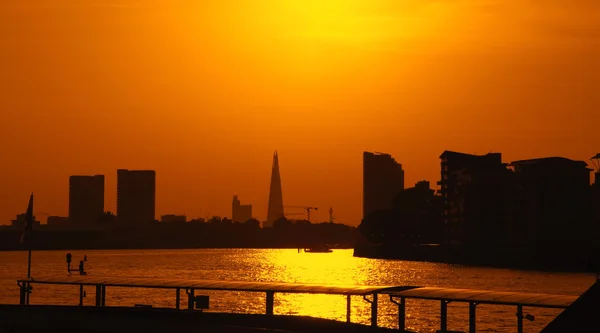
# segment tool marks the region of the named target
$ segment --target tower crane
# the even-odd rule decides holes
[[[318,210],[318,207],[306,206],[285,206],[283,207],[290,208],[301,208],[306,210],[307,214],[307,219],[310,223],[310,214],[311,210]]]

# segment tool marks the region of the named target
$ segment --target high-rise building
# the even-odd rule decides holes
[[[586,162],[573,160],[562,157],[547,157],[535,159],[515,161],[510,164],[514,171],[518,187],[518,198],[520,198],[519,224],[521,228],[520,233],[527,244],[544,248],[550,248],[560,246],[571,247],[596,240],[592,235],[597,228],[592,221],[592,192],[590,186],[590,170]]]
[[[232,221],[237,222],[244,223],[252,218],[252,205],[242,205],[237,195],[234,195],[232,202]]]
[[[392,156],[388,154],[368,152],[363,152],[363,219],[375,212],[392,208],[395,198],[404,188],[404,171],[401,164],[397,163]]]
[[[442,217],[443,203],[440,196],[435,194],[435,190],[430,188],[430,182],[424,180],[416,183],[414,187],[406,188],[398,194],[394,203],[394,213],[393,218],[396,218],[396,222],[381,229],[388,236],[386,243],[393,244],[413,244],[419,242],[422,244],[437,244],[442,242],[444,233],[444,228]]]
[[[465,248],[488,244],[505,239],[507,234],[508,209],[511,186],[511,172],[502,161],[501,153],[489,153],[485,155],[475,155],[451,151],[445,151],[440,155],[441,165],[440,191],[444,205],[445,242]]]
[[[282,193],[282,187],[280,173],[279,169],[278,154],[276,150],[273,157],[273,161],[269,197],[267,219],[265,225],[267,227],[271,227],[276,220],[284,216],[283,202]]]
[[[104,198],[105,180],[104,175],[85,176],[77,175],[69,177],[69,224],[74,227],[87,227],[97,225],[101,218],[104,212]]]
[[[154,222],[155,220],[155,186],[156,172],[152,170],[133,170],[119,169],[117,172],[117,220],[119,225],[138,226]]]

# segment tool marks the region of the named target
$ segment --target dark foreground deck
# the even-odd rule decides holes
[[[174,309],[118,307],[41,306],[0,305],[0,332],[5,333],[161,333],[179,332],[256,333],[276,332],[281,333],[348,333],[352,332],[361,333],[374,333],[399,332],[394,330],[303,316],[289,316],[250,314],[213,313],[193,311],[178,311]]]
[[[57,315],[58,328],[63,325],[64,329],[56,332],[63,332],[73,326],[65,317],[67,313],[78,320],[83,315],[84,321],[97,322],[106,330],[93,330],[99,333],[121,332],[121,326],[129,328],[122,332],[169,332],[188,327],[210,327],[210,332],[253,332],[257,330],[282,330],[286,332],[377,332],[377,319],[379,298],[387,298],[398,306],[398,331],[405,331],[406,299],[420,299],[440,302],[440,331],[447,332],[448,302],[463,302],[469,304],[469,333],[476,333],[476,309],[479,304],[490,304],[516,307],[517,332],[523,332],[523,307],[567,308],[576,300],[577,296],[446,288],[409,286],[381,286],[331,285],[266,282],[165,279],[89,276],[79,276],[55,276],[24,279],[16,281],[20,287],[20,306],[12,309],[24,319],[31,310],[31,317],[40,316],[42,322],[54,319],[42,309]],[[297,293],[343,295],[346,299],[346,323],[306,317],[274,316],[274,293]],[[202,313],[193,310],[203,307],[207,296],[196,296],[195,292],[204,290],[257,292],[266,294],[265,315],[250,315]],[[176,309],[136,309],[106,306],[106,287],[123,287],[161,289],[174,290]],[[79,287],[79,307],[29,306],[32,284],[53,285],[69,285]],[[371,327],[351,323],[351,296],[361,296],[371,307]],[[95,287],[95,307],[83,307],[84,286]],[[179,311],[181,301],[187,302],[187,311]],[[93,332],[86,329],[97,327],[92,325],[75,332]],[[20,323],[8,315],[12,323]],[[183,291],[187,301],[181,300]],[[147,324],[163,318],[155,324]],[[40,328],[50,329],[44,325]],[[42,333],[47,331],[34,331]]]
[[[596,332],[600,331],[600,321],[599,317],[600,311],[600,280],[593,285],[570,306],[558,316],[546,327],[540,333],[560,333],[564,332],[573,333]]]

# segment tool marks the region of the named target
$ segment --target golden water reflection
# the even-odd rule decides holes
[[[267,272],[263,272],[263,278],[274,278],[279,281],[302,283],[315,283],[341,285],[369,285],[369,270],[364,270],[354,257],[348,255],[342,251],[334,251],[330,253],[309,253],[294,251],[279,251],[271,254],[268,260],[281,269],[274,277]],[[340,295],[300,294],[277,294],[275,302],[275,314],[305,315],[344,321],[346,320],[346,296]],[[370,316],[370,309],[365,301],[361,297],[353,296],[351,300],[351,317],[353,322],[366,323],[370,320],[364,315]],[[354,274],[347,274],[352,266]]]
[[[334,251],[330,253],[309,253],[293,251],[273,251],[265,258],[276,270],[264,270],[260,272],[260,280],[266,280],[276,282],[313,283],[343,285],[366,285],[369,280],[368,275],[368,271],[363,270],[360,264],[354,257],[350,256],[344,251]],[[349,270],[354,273],[348,274]]]

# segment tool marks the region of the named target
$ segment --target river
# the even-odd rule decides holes
[[[194,250],[123,250],[71,251],[75,265],[87,254],[86,268],[89,275],[160,278],[205,279],[333,284],[432,286],[573,295],[579,295],[592,285],[596,275],[471,267],[434,263],[355,258],[350,250],[335,250],[331,253],[300,253],[292,249],[198,249]],[[345,321],[346,304],[344,296],[320,295],[275,294],[275,313],[306,315]],[[16,280],[27,274],[27,251],[15,252],[0,252],[0,303],[17,304],[19,296]],[[155,306],[175,307],[174,291],[124,288],[107,288],[106,305],[130,306],[141,303]],[[236,292],[199,292],[210,296],[210,311],[264,313],[264,294]],[[516,308],[508,306],[479,305],[477,309],[477,331],[482,332],[516,332]],[[407,300],[407,329],[419,332],[435,332],[439,327],[439,302],[431,301]],[[78,288],[74,286],[35,285],[30,304],[57,304],[78,305]],[[32,277],[66,273],[65,251],[34,251],[32,259]],[[468,331],[468,305],[464,303],[451,303],[448,308],[448,329]],[[562,310],[525,308],[523,313],[535,315],[535,321],[525,321],[525,332],[538,332]],[[382,296],[379,301],[379,326],[397,328],[397,307]],[[352,297],[352,322],[369,324],[370,306],[360,297]],[[94,305],[94,289],[89,286],[84,304]]]

